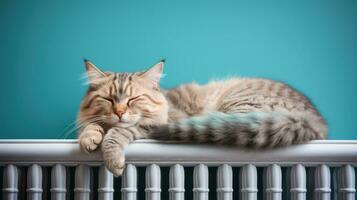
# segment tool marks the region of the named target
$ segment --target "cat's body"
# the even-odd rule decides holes
[[[131,141],[142,138],[149,138],[197,143],[210,143],[255,148],[268,148],[300,143],[315,139],[322,139],[326,138],[327,127],[323,119],[307,98],[293,89],[284,84],[272,80],[258,79],[233,78],[221,81],[213,81],[205,85],[188,84],[169,90],[160,90],[158,84],[164,62],[161,61],[146,72],[138,73],[102,73],[89,62],[85,62],[90,80],[90,88],[82,103],[78,119],[81,130],[79,141],[83,149],[87,151],[95,150],[102,142],[102,149],[106,166],[116,175],[121,175],[124,165],[124,159],[123,150]]]

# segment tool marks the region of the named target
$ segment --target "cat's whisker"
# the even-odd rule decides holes
[[[59,135],[60,136],[56,138],[62,138],[63,134],[66,134],[68,131],[69,130],[73,129],[70,127],[76,126],[76,122],[77,123],[75,119],[74,121],[68,124],[62,131]],[[64,138],[66,138],[65,136]]]
[[[60,137],[64,139],[66,139],[70,136],[69,135],[73,133],[81,128],[82,128],[90,123],[95,123],[100,121],[101,117],[102,116],[97,115],[93,115],[89,117],[91,118],[87,118],[84,120],[78,120],[73,122],[64,129],[67,130],[62,132]],[[65,129],[67,129],[74,124],[74,127],[73,127],[68,130]]]
[[[73,128],[74,130],[77,125],[77,120],[75,120],[71,122],[66,126],[64,128],[58,135],[56,138],[67,139],[70,133],[73,132]]]

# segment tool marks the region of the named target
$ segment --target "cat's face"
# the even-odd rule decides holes
[[[145,72],[129,73],[102,72],[89,61],[85,61],[86,68],[89,82],[89,89],[86,95],[82,101],[78,118],[78,124],[80,125],[84,123],[96,123],[111,126],[128,127],[139,124],[143,125],[167,123],[168,105],[164,96],[159,90],[159,82],[162,72],[164,61],[161,61]]]

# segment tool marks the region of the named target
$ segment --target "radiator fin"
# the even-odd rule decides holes
[[[290,199],[293,200],[306,200],[306,191],[307,193],[306,184],[307,184],[306,179],[306,174],[305,167],[300,164],[297,164],[292,167],[290,171]]]
[[[85,165],[80,165],[76,167],[75,176],[75,189],[74,187],[75,200],[88,200],[90,197],[91,188],[90,190],[91,181],[91,169],[89,166]]]
[[[66,198],[66,191],[67,193],[66,184],[66,167],[60,164],[57,164],[52,168],[51,173],[51,190],[50,188],[51,194],[51,200],[65,200]]]
[[[258,191],[257,184],[257,169],[254,165],[250,164],[246,165],[241,168],[240,175],[241,179],[240,180],[240,191],[241,199],[244,200],[257,200],[257,195]]]
[[[315,170],[315,176],[314,195],[314,199],[317,200],[330,200],[331,192],[331,181],[330,168],[326,165],[319,165]]]
[[[153,165],[149,165],[146,169],[146,186],[145,190],[146,196],[146,200],[160,200],[161,198],[161,175],[160,168],[158,165],[152,164]]]
[[[18,196],[18,190],[19,192],[18,185],[18,181],[19,177],[18,168],[14,165],[10,165],[12,164],[5,166],[3,173],[3,186],[2,190],[3,194],[3,198],[6,200],[16,200]]]
[[[41,200],[42,198],[42,191],[43,193],[42,184],[42,168],[41,166],[37,164],[34,164],[30,166],[27,173],[27,190],[26,188],[27,194],[27,199],[30,200]]]
[[[169,199],[172,200],[184,200],[185,184],[185,173],[184,168],[182,165],[176,164],[170,168],[169,179]]]
[[[196,200],[208,200],[208,195],[209,189],[208,184],[209,186],[209,177],[208,168],[207,166],[203,164],[199,164],[194,168],[193,179],[193,199]]]
[[[137,170],[135,166],[131,164],[128,164],[125,169],[122,178],[122,186],[121,190],[122,196],[122,200],[136,200],[137,198]]]
[[[219,166],[217,172],[217,199],[220,200],[232,200],[233,196],[233,171],[231,166],[226,164],[222,164],[224,165]]]
[[[113,200],[113,195],[114,191],[113,184],[113,175],[107,170],[105,166],[101,165],[99,169],[98,192],[98,199],[101,200]]]
[[[264,184],[263,182],[264,190],[264,195],[266,200],[281,200],[282,198],[282,174],[280,166],[273,164],[264,169]]]
[[[335,169],[334,176],[335,180],[334,182],[336,186],[335,187],[335,200],[355,200],[355,194],[356,190],[355,185],[355,172],[354,168],[350,165],[345,165],[340,168],[336,170]]]

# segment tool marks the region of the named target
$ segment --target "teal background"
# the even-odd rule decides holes
[[[84,70],[82,58],[88,58],[104,70],[125,71],[134,71],[146,68],[162,58],[167,58],[165,69],[166,77],[161,81],[164,88],[195,80],[203,84],[212,78],[224,78],[232,75],[262,77],[284,81],[308,95],[326,118],[330,125],[330,139],[357,139],[357,123],[355,116],[357,112],[357,78],[357,1],[226,1],[63,1],[20,1],[0,0],[0,84],[1,88],[0,103],[1,112],[0,119],[0,138],[72,138],[76,136],[71,132],[80,101],[86,89],[80,77]]]

